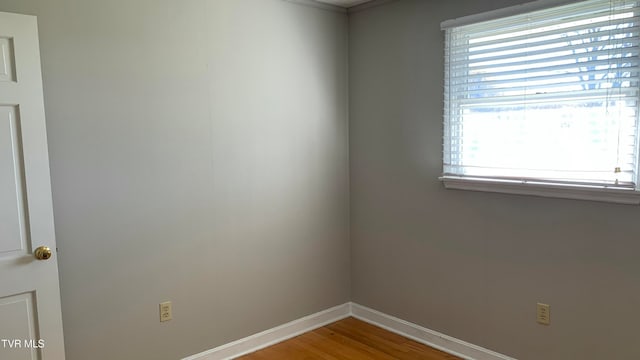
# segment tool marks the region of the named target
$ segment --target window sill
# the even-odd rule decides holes
[[[446,189],[451,189],[477,191],[545,197],[605,202],[634,205],[640,205],[640,192],[629,189],[597,187],[579,186],[559,184],[536,183],[506,180],[492,180],[472,178],[467,178],[451,176],[444,176],[439,178],[443,183]]]

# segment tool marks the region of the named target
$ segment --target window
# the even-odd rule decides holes
[[[608,0],[589,0],[540,10],[543,2],[531,3],[498,11],[444,22],[441,27],[445,30],[445,80],[443,181],[447,187],[600,200],[639,203],[638,134],[640,1]]]

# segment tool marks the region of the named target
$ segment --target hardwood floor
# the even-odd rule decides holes
[[[392,360],[461,360],[460,358],[429,347],[425,345],[356,319],[350,317],[309,332],[283,342],[236,359],[241,360],[284,360],[288,359],[313,360],[352,360],[369,359]]]

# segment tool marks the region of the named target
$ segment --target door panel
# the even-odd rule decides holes
[[[28,243],[25,222],[23,189],[24,185],[22,178],[23,171],[22,164],[22,154],[19,125],[16,115],[16,108],[12,106],[0,106],[0,204],[0,229],[0,256],[5,256],[19,252],[26,252]]]
[[[9,81],[15,81],[15,69],[14,65],[15,61],[13,50],[13,43],[12,39],[4,37],[0,37],[0,81],[8,82]]]
[[[42,344],[26,344],[29,348],[25,349],[24,339],[36,339],[38,331],[36,318],[34,318],[33,293],[27,293],[1,298],[0,299],[0,319],[15,326],[10,330],[14,341],[10,343],[7,338],[1,345],[5,348],[2,359],[5,360],[37,360],[41,359],[40,352],[38,346]]]

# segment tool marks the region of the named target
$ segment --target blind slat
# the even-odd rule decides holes
[[[532,94],[525,96],[521,95],[509,96],[501,96],[493,98],[460,98],[455,100],[457,104],[461,107],[472,105],[481,105],[486,104],[491,105],[522,104],[520,105],[542,103],[565,103],[569,104],[584,103],[590,103],[594,101],[601,101],[606,102],[608,97],[611,100],[615,98],[622,99],[629,97],[633,98],[638,96],[638,88],[627,88],[625,89],[616,89],[615,93],[607,89],[597,89],[581,91],[571,91],[556,93],[546,93]]]
[[[568,43],[582,41],[588,39],[596,39],[605,35],[615,37],[624,34],[632,33],[637,30],[640,20],[637,16],[629,19],[621,19],[606,25],[613,28],[609,30],[595,29],[591,26],[576,26],[562,32],[558,32],[557,30],[545,32],[544,34],[526,35],[488,41],[479,41],[476,36],[461,37],[457,40],[452,40],[448,46],[452,54],[456,54],[460,52],[469,52],[471,48],[472,51],[478,53],[505,50],[522,47],[535,47],[553,44],[559,41],[563,41]]]
[[[495,101],[501,101],[505,99],[519,98],[522,101],[528,101],[532,102],[549,99],[557,102],[568,101],[569,97],[581,99],[590,93],[601,93],[605,91],[605,96],[613,97],[614,96],[629,96],[637,91],[634,86],[623,87],[613,83],[608,84],[606,89],[593,89],[602,83],[602,79],[577,83],[560,83],[535,85],[535,84],[508,87],[482,88],[478,87],[458,92],[454,100],[458,101],[463,105],[478,99],[495,99]],[[601,101],[600,96],[596,99],[584,100],[584,103],[589,103],[593,105],[593,101]],[[631,78],[636,84],[638,78]]]
[[[545,67],[539,66],[533,69],[519,70],[513,70],[500,72],[484,73],[477,74],[475,70],[468,72],[466,78],[461,72],[454,76],[450,76],[451,85],[473,85],[480,82],[487,86],[495,84],[506,83],[520,81],[524,79],[533,82],[538,80],[553,79],[561,79],[569,77],[575,78],[575,82],[579,82],[581,78],[602,75],[604,74],[629,73],[629,75],[619,76],[615,79],[623,79],[631,76],[630,73],[637,73],[639,61],[637,52],[634,56],[630,56],[627,60],[619,59],[619,63],[611,64],[611,60],[588,61],[571,64],[550,66]]]
[[[515,57],[511,56],[501,56],[481,61],[475,60],[466,60],[467,56],[461,59],[451,58],[450,72],[454,74],[461,73],[459,74],[464,75],[466,71],[471,70],[475,73],[490,73],[507,71],[512,68],[525,66],[529,69],[541,68],[558,64],[567,64],[571,61],[576,64],[576,51],[585,52],[587,50],[577,50],[574,48],[569,48],[560,52],[547,53],[541,52],[535,54]],[[622,49],[616,49],[614,52],[620,55],[638,56],[640,52],[640,47],[631,45]],[[589,57],[607,56],[613,52],[610,50],[597,50],[589,53]]]

